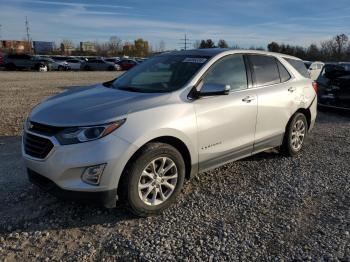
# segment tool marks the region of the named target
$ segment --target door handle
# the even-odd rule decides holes
[[[287,89],[289,90],[288,91],[292,93],[297,89],[295,87],[291,87]]]
[[[253,100],[256,99],[252,96],[247,96],[243,98],[242,101],[248,103],[249,103]]]

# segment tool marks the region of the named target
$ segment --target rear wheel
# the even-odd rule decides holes
[[[290,156],[294,156],[298,154],[299,154],[303,147],[305,139],[307,134],[308,126],[307,120],[304,114],[300,113],[296,113],[292,118],[290,122],[287,127],[287,128],[281,148],[281,152],[285,155]]]
[[[133,159],[131,163],[127,166],[120,183],[120,196],[123,201],[127,202],[132,212],[138,216],[146,217],[144,216],[156,215],[160,213],[171,205],[175,200],[177,196],[181,191],[184,182],[185,172],[185,166],[184,161],[180,153],[173,147],[167,144],[161,143],[149,143],[141,149]]]
[[[86,71],[90,71],[91,70],[90,66],[84,66],[84,70]]]

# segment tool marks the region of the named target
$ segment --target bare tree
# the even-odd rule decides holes
[[[334,41],[335,45],[336,56],[338,60],[341,60],[344,55],[348,40],[348,38],[345,34],[341,34],[334,37]]]
[[[193,44],[193,48],[198,49],[199,49],[201,45],[201,41],[200,40],[196,40]]]
[[[119,37],[115,36],[111,36],[108,43],[108,50],[110,54],[115,56],[116,55],[120,54],[122,50],[122,41]]]

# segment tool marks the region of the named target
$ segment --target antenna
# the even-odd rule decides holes
[[[31,51],[30,42],[30,32],[29,23],[26,15],[25,25],[26,29],[26,34],[28,45],[29,52]]]
[[[179,40],[183,42],[179,43],[179,44],[183,45],[183,49],[186,50],[187,50],[187,46],[191,44],[190,41],[190,40],[191,39],[187,38],[187,34],[186,33],[183,39],[181,39]]]

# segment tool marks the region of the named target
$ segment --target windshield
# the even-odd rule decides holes
[[[113,88],[130,91],[147,93],[162,92],[170,92],[179,89],[185,85],[204,64],[208,61],[209,57],[207,56],[170,55],[163,55],[151,58],[141,64],[140,64],[114,81],[111,86]]]

